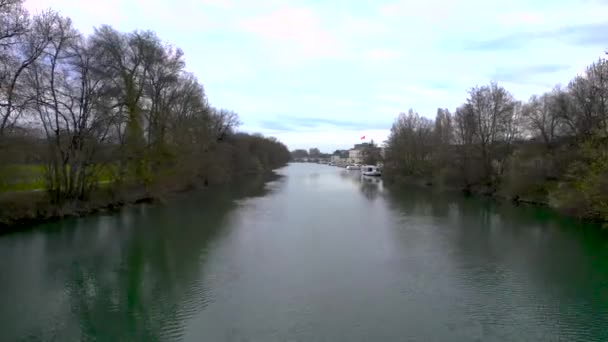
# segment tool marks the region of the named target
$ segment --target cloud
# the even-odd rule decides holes
[[[518,12],[511,12],[500,15],[498,19],[498,22],[506,26],[515,26],[526,25],[533,26],[547,23],[548,18],[540,13],[524,11]]]
[[[537,35],[532,33],[528,34],[520,33],[512,34],[505,36],[491,39],[487,40],[477,41],[473,41],[465,42],[464,48],[468,50],[488,50],[492,51],[501,50],[508,50],[515,49],[520,47],[527,42],[537,37]]]
[[[576,45],[599,45],[608,46],[608,22],[594,24],[566,27],[559,32],[563,34],[566,41]]]
[[[539,76],[563,71],[572,69],[569,65],[561,64],[540,64],[542,65],[537,65],[518,67],[498,68],[491,76],[492,80],[504,82],[519,83],[525,84],[530,82],[534,83],[538,83]],[[545,84],[544,82],[539,84]]]
[[[381,144],[386,141],[390,133],[389,129],[381,130],[375,130],[370,129],[366,130],[351,131],[335,130],[330,130],[310,132],[284,132],[271,134],[284,143],[291,149],[318,147],[323,153],[330,153],[337,149],[348,149],[361,142],[360,137],[366,135],[366,141],[373,140],[377,143]]]
[[[341,19],[339,30],[344,33],[355,36],[359,39],[363,37],[377,38],[381,36],[390,34],[392,32],[383,17],[371,15],[370,17],[358,15],[348,14]]]
[[[397,59],[400,55],[401,54],[397,51],[392,49],[387,49],[380,48],[376,49],[373,49],[369,51],[364,54],[367,59],[379,61],[384,61]]]
[[[379,122],[374,121],[370,122],[351,120],[343,120],[326,118],[304,117],[281,117],[280,119],[268,120],[260,120],[259,124],[261,128],[276,131],[283,131],[287,132],[294,131],[306,131],[310,132],[315,131],[322,131],[330,129],[337,129],[347,131],[373,129],[386,129],[390,128],[391,123]]]
[[[325,125],[329,126],[333,126],[347,130],[354,130],[377,129],[385,129],[391,126],[381,122],[371,122],[348,120],[343,120],[324,118],[314,118],[306,117],[304,118],[291,118],[291,121],[304,127],[309,127],[313,128]]]
[[[541,40],[552,40],[578,46],[599,45],[608,45],[608,37],[605,32],[608,32],[608,22],[597,23],[571,26],[567,26],[552,30],[532,32],[518,32],[496,38],[485,40],[465,42],[464,48],[468,50],[489,50],[493,51],[498,50],[509,50],[521,48],[528,46]]]
[[[402,1],[382,4],[379,8],[379,13],[386,18],[400,18],[407,17],[408,19],[415,18],[426,21],[431,24],[441,24],[452,17],[456,17],[459,12],[470,10],[475,1],[459,1],[459,2],[435,0],[428,0],[426,1]]]
[[[126,22],[127,18],[127,5],[123,2],[119,0],[91,1],[87,1],[85,6],[77,6],[81,1],[67,0],[27,0],[24,4],[25,8],[33,14],[39,13],[43,10],[50,8],[59,12],[63,15],[78,19],[76,24],[80,24],[80,28],[86,33],[91,33],[94,27],[104,24],[109,24],[114,26],[118,26],[122,23]]]
[[[275,120],[260,120],[259,123],[259,127],[262,128],[266,130],[284,132],[297,130],[297,128],[283,122]]]
[[[70,0],[25,0],[25,7],[32,13],[39,12],[44,9],[51,8],[58,11],[63,15],[71,17],[80,30],[87,34],[93,33],[93,28],[106,24],[113,26],[118,29],[126,31],[151,29],[166,34],[170,30],[184,34],[220,27],[225,24],[212,14],[230,9],[233,4],[231,0],[212,0],[188,1],[180,1],[179,5],[169,1],[153,0],[114,0],[92,1]]]
[[[448,82],[441,80],[435,80],[432,79],[425,81],[425,83],[428,87],[432,89],[443,90],[448,90],[454,88],[454,86]]]
[[[304,7],[286,7],[243,21],[240,27],[260,41],[268,48],[280,52],[283,58],[292,58],[302,59],[336,57],[341,55],[340,41],[328,30],[323,27],[321,18],[317,12],[310,8]]]

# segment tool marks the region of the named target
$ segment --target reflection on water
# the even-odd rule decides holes
[[[371,201],[375,200],[383,191],[383,185],[381,177],[363,176],[359,171],[351,170],[342,170],[339,174],[342,179],[347,180],[357,185],[359,189],[364,196]]]
[[[11,235],[0,239],[0,266],[2,270],[0,318],[3,340],[16,340],[27,337],[71,341],[94,337],[98,340],[150,341],[167,338],[176,339],[180,337],[187,319],[206,307],[213,295],[208,287],[198,281],[205,273],[200,261],[206,258],[210,245],[221,235],[232,210],[236,208],[233,200],[245,196],[264,196],[264,178],[252,180],[179,199],[172,206],[143,205],[125,209],[113,215],[92,217],[49,224],[36,231]]]
[[[319,165],[296,164],[280,170],[281,178],[253,179],[177,198],[168,205],[140,205],[111,214],[46,224],[32,231],[0,236],[0,323],[2,340],[108,340],[262,341],[287,340],[373,341],[378,340],[466,341],[547,340],[586,341],[608,339],[608,238],[594,227],[561,218],[547,209],[519,207],[418,188],[385,187],[380,178],[362,177],[359,172]]]
[[[360,190],[368,200],[375,200],[382,191],[382,182],[380,178],[374,177],[360,176]]]
[[[534,207],[522,207],[475,198],[464,198],[458,194],[436,194],[420,188],[392,189],[387,193],[391,209],[404,220],[417,226],[440,227],[442,233],[433,235],[444,249],[448,268],[436,271],[442,274],[450,274],[444,282],[460,281],[452,284],[455,288],[460,287],[462,292],[455,296],[474,319],[480,337],[489,331],[512,326],[520,330],[501,332],[501,340],[521,340],[524,336],[532,340],[605,340],[608,336],[607,320],[608,305],[608,236],[597,227],[558,217],[550,209]],[[397,232],[394,238],[402,242],[404,248],[412,248],[412,230]]]

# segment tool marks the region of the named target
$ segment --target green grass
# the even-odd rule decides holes
[[[0,192],[30,191],[35,190],[44,189],[45,184],[44,179],[44,165],[28,164],[14,164],[16,165],[11,165],[0,167]]]
[[[44,175],[45,169],[44,165],[36,164],[12,164],[14,165],[0,166],[0,193],[26,191],[45,190],[45,182]],[[101,183],[108,183],[112,181],[113,170],[114,166],[106,166],[101,169],[97,180]]]

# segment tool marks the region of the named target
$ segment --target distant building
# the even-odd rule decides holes
[[[331,158],[331,162],[334,163],[340,163],[345,162],[345,159],[343,158],[339,155],[332,155]]]
[[[355,144],[354,147],[355,150],[362,150],[371,144],[367,143],[362,143],[360,144]]]
[[[354,148],[356,149],[351,149],[349,152],[349,162],[351,163],[355,163],[359,164],[362,163],[362,151],[359,149]]]

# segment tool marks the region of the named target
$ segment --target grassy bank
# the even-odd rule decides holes
[[[6,193],[30,191],[42,191],[46,189],[45,170],[45,166],[41,164],[10,164],[12,165],[0,166],[0,193]],[[101,185],[112,181],[113,168],[110,166],[99,167],[99,172],[97,175],[97,180]]]
[[[99,212],[112,210],[130,204],[156,200],[157,198],[142,188],[130,187],[119,192],[106,188],[102,188],[92,193],[87,201],[73,201],[59,205],[52,202],[44,191],[27,191],[8,193],[0,194],[0,234],[3,233],[25,229],[36,223],[69,217],[77,217]]]
[[[60,205],[52,202],[45,191],[17,191],[0,193],[0,234],[27,229],[38,223],[72,217],[79,217],[99,213],[110,212],[129,205],[154,202],[159,203],[170,201],[173,196],[190,191],[202,190],[214,185],[219,185],[225,183],[237,183],[248,177],[277,176],[272,170],[249,170],[233,175],[229,178],[224,178],[220,181],[209,182],[205,179],[183,182],[157,183],[149,186],[133,185],[126,185],[118,186],[114,184],[99,187],[85,200],[67,202]]]

